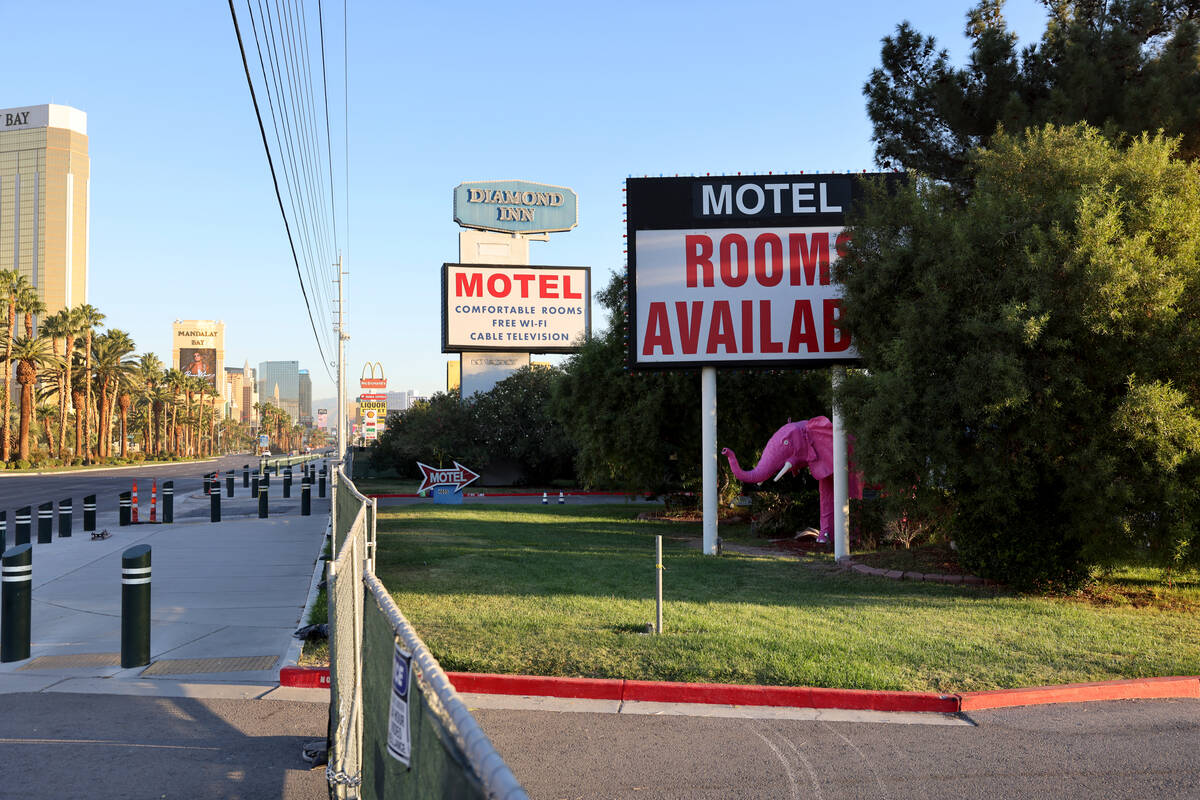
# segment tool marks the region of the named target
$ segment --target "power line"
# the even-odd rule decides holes
[[[332,381],[333,377],[329,372],[328,364],[315,323],[302,275],[290,226],[288,222],[266,133],[254,88],[233,0],[228,0],[229,7],[237,38],[242,61],[268,163],[277,200],[284,223],[296,270],[309,319],[322,361],[326,366],[326,371]]]

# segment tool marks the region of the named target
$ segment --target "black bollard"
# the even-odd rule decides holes
[[[243,468],[243,488],[249,488],[250,484],[250,480],[249,465],[244,463]]]
[[[7,522],[7,511],[0,511],[0,555],[2,557],[6,548]]]
[[[5,553],[0,562],[0,579],[2,586],[0,593],[0,663],[29,659],[30,651],[32,568],[32,547],[28,542]]]
[[[52,542],[54,506],[53,501],[39,504],[38,511],[38,544],[46,544]]]
[[[165,481],[163,485],[163,511],[162,520],[163,524],[168,524],[173,523],[173,493],[174,495],[173,481]]]
[[[205,473],[204,478],[203,491],[205,495],[211,494],[211,479],[209,473]]]
[[[319,477],[319,497],[324,498],[326,495],[326,469],[322,466]]]
[[[31,530],[32,506],[25,506],[16,510],[14,519],[15,523],[15,537],[14,544],[18,546],[31,543]]]
[[[83,528],[85,532],[94,532],[96,529],[96,494],[84,496],[83,509]]]
[[[210,495],[210,522],[221,522],[221,493],[218,483]]]
[[[290,498],[292,479],[292,474],[289,467],[285,472],[283,480],[283,492],[282,496],[285,498]]]
[[[234,471],[231,470],[226,477],[226,496],[230,498],[234,497],[235,485]]]
[[[122,555],[121,668],[128,668],[148,665],[150,660],[151,563],[151,549],[149,545],[141,544],[128,549]]]
[[[268,492],[265,487],[258,492],[258,516],[260,519],[268,517]]]
[[[311,484],[307,478],[302,481],[301,488],[301,512],[302,516],[307,516],[311,515]]]
[[[251,497],[257,498],[259,494],[259,478],[256,474],[252,479],[251,490]]]
[[[120,500],[119,517],[119,526],[127,526],[131,525],[131,492],[124,492],[119,495]]]
[[[58,509],[58,526],[60,538],[70,538],[72,534],[72,518],[73,508],[71,498],[66,498],[59,502]]]
[[[269,470],[264,470],[260,482],[260,486],[269,489],[270,483],[270,474]]]

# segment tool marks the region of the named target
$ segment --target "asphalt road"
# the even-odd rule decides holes
[[[674,800],[780,799],[945,800],[1016,798],[1094,799],[1099,798],[1145,798],[1191,800],[1200,796],[1200,700],[1156,700],[1053,705],[974,712],[968,718],[974,725],[927,725],[773,719],[737,719],[664,715],[472,709],[478,720],[531,798]]]
[[[164,480],[173,480],[176,498],[203,490],[203,476],[215,470],[236,470],[236,487],[241,490],[241,472],[244,464],[250,464],[253,471],[259,460],[248,452],[198,462],[153,464],[105,469],[67,471],[40,475],[0,473],[0,511],[7,511],[7,545],[14,544],[14,510],[29,504],[34,510],[33,530],[36,537],[36,511],[39,504],[50,501],[57,503],[68,497],[73,500],[73,523],[78,531],[81,525],[83,496],[97,494],[98,513],[116,513],[119,506],[119,494],[130,490],[134,480],[138,483],[142,514],[147,512],[152,482],[157,479],[160,491]]]

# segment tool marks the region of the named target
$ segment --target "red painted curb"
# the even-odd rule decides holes
[[[330,668],[306,667],[285,667],[280,670],[279,680],[281,687],[306,688],[319,688],[328,689],[331,685]]]
[[[535,676],[460,673],[446,673],[457,691],[494,694],[542,696],[630,701],[814,708],[836,708],[860,710],[940,712],[950,714],[959,710],[958,696],[929,693],[738,685],[685,683],[610,679],[555,678]]]
[[[962,711],[1045,704],[1127,699],[1200,698],[1200,677],[1192,676],[1150,678],[1015,689],[960,693]]]
[[[805,708],[946,713],[1032,705],[1128,699],[1158,699],[1181,698],[1200,699],[1200,676],[1178,676],[948,694],[918,692],[713,684],[451,672],[447,674],[456,691],[470,693],[627,701]],[[303,688],[330,688],[329,668],[287,667],[280,670],[280,686]]]

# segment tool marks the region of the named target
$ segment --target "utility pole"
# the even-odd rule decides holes
[[[344,303],[344,276],[348,274],[342,270],[342,258],[339,252],[338,261],[335,265],[337,272],[338,299],[337,320],[335,331],[338,335],[337,379],[337,460],[340,465],[344,460],[347,440],[347,408],[345,386],[345,342],[350,338],[345,326]]]

